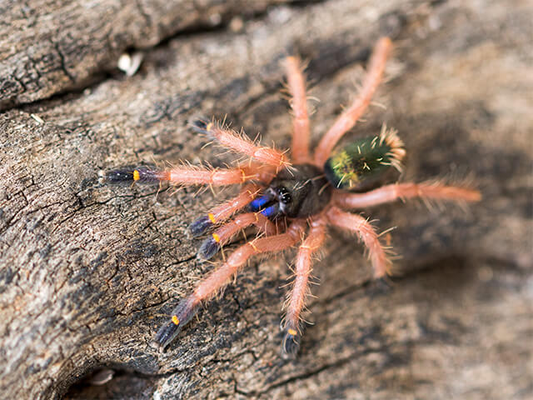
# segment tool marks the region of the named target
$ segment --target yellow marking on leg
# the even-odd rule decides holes
[[[211,131],[213,127],[213,123],[211,122],[212,123],[208,123],[206,127],[206,131]]]
[[[216,222],[215,216],[211,213],[209,213],[208,216],[209,219],[214,225]]]
[[[293,329],[288,329],[287,333],[290,335],[294,336],[297,335],[297,331]]]
[[[221,240],[219,235],[215,233],[213,233],[212,236],[215,241],[215,242],[219,243],[220,241]]]
[[[140,180],[140,174],[138,170],[134,170],[133,173],[133,180],[136,181]]]
[[[179,325],[180,321],[176,315],[175,315],[171,317],[172,322],[176,325]]]

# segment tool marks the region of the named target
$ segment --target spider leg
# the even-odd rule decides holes
[[[275,236],[265,237],[255,239],[241,246],[229,256],[226,262],[221,266],[212,271],[208,277],[201,281],[192,294],[180,302],[177,307],[173,310],[171,320],[161,327],[155,338],[155,343],[162,349],[166,347],[176,336],[183,327],[194,315],[198,307],[202,301],[206,301],[213,297],[219,290],[225,286],[228,282],[248,260],[252,256],[267,252],[279,252],[293,246],[301,240],[301,236],[305,228],[306,224],[306,220],[295,220],[288,228],[286,232]]]
[[[268,237],[276,233],[276,225],[266,217],[260,213],[245,213],[237,216],[231,221],[223,225],[213,232],[202,244],[198,253],[198,257],[205,260],[212,258],[221,248],[225,244],[229,242],[238,232],[252,225],[255,225],[259,231],[265,233]]]
[[[286,304],[287,310],[282,327],[285,333],[282,344],[282,350],[285,355],[293,355],[298,351],[301,334],[301,314],[305,306],[305,302],[306,298],[309,293],[309,279],[312,269],[312,256],[322,245],[325,239],[326,227],[326,223],[325,218],[320,218],[311,222],[311,227],[308,236],[300,246],[296,260],[295,267],[295,276],[292,288],[288,295]]]
[[[337,143],[346,132],[351,129],[364,113],[371,101],[372,97],[381,81],[387,59],[392,47],[391,39],[384,37],[379,40],[375,47],[369,62],[368,72],[363,82],[362,88],[359,94],[352,103],[340,116],[320,141],[315,151],[314,158],[316,165],[322,167],[330,156],[331,152]]]
[[[332,206],[327,212],[328,219],[331,224],[345,230],[357,233],[367,249],[374,271],[375,278],[381,278],[385,277],[389,270],[391,262],[389,260],[374,228],[368,220],[359,215],[341,211],[338,207]]]
[[[395,201],[399,199],[402,200],[414,198],[471,202],[475,202],[481,200],[481,195],[479,191],[467,188],[454,186],[446,186],[438,182],[428,182],[419,184],[411,183],[404,183],[387,185],[365,193],[348,193],[339,191],[335,191],[333,195],[333,202],[338,206],[344,209],[358,209]]]
[[[246,155],[259,162],[264,164],[273,166],[279,169],[289,167],[290,163],[284,153],[272,148],[264,146],[256,146],[251,140],[228,129],[224,129],[220,124],[213,122],[206,122],[202,120],[196,120],[193,124],[196,131],[203,133],[217,140],[223,146],[231,149],[239,153]]]
[[[290,105],[293,111],[292,121],[293,129],[291,152],[293,161],[297,164],[306,162],[309,158],[309,149],[310,131],[305,84],[305,80],[299,58],[294,57],[288,57],[285,61],[288,88],[291,95]]]
[[[250,184],[241,189],[239,195],[219,205],[210,211],[208,214],[197,219],[190,225],[189,229],[193,237],[197,237],[202,235],[216,224],[223,222],[233,214],[247,206],[251,202],[252,202],[257,195],[261,190],[261,186],[254,184]]]
[[[217,169],[195,166],[181,166],[167,170],[157,170],[144,167],[120,169],[105,172],[103,177],[105,182],[112,184],[130,183],[149,184],[157,184],[163,182],[169,182],[176,185],[198,185],[207,184],[213,186],[223,186],[235,184],[241,184],[250,180],[264,180],[265,173],[259,165],[252,164],[248,166],[241,166],[234,168],[223,168]]]

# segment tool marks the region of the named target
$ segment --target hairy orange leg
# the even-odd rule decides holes
[[[311,222],[311,227],[308,235],[300,247],[297,255],[295,267],[295,276],[291,291],[289,292],[286,304],[287,309],[283,325],[284,335],[282,347],[284,353],[290,355],[296,353],[299,347],[299,340],[301,336],[301,325],[300,327],[301,314],[305,306],[305,302],[306,298],[309,293],[309,280],[312,269],[312,256],[322,245],[325,239],[326,227],[326,219],[320,216],[319,218]]]
[[[264,180],[267,172],[261,165],[252,164],[245,166],[241,166],[234,168],[224,168],[216,169],[199,166],[181,166],[166,170],[159,170],[144,166],[133,168],[126,168],[108,171],[103,174],[105,181],[111,184],[128,183],[147,184],[151,185],[163,182],[169,182],[176,185],[198,185],[223,186],[237,184],[241,184],[250,180],[256,180],[260,181]]]
[[[203,167],[183,166],[160,172],[160,180],[165,181],[165,180],[177,185],[193,185],[204,184],[212,186],[223,186],[235,184],[241,184],[251,180],[259,180],[261,176],[259,168],[255,167],[240,167],[224,169],[211,169]]]
[[[202,235],[216,224],[223,222],[236,212],[247,206],[257,195],[261,190],[262,186],[254,184],[249,184],[244,187],[237,196],[217,206],[205,215],[195,220],[189,227],[193,237],[197,237]]]
[[[391,264],[389,260],[374,228],[369,221],[359,215],[345,212],[334,206],[327,211],[327,217],[331,224],[345,230],[356,233],[362,241],[368,250],[368,255],[374,270],[374,277],[381,278],[385,277],[389,270]]]
[[[358,209],[395,201],[415,198],[464,202],[475,202],[481,200],[481,195],[479,191],[467,188],[452,186],[447,186],[440,183],[433,183],[429,182],[420,184],[410,183],[391,184],[365,193],[348,193],[339,191],[335,191],[333,195],[333,202],[340,207],[344,209]]]
[[[218,141],[223,146],[250,157],[254,160],[267,165],[273,166],[279,169],[289,167],[290,163],[284,153],[275,149],[269,147],[256,145],[250,140],[242,135],[238,135],[235,131],[225,129],[215,122],[211,122],[207,123],[200,120],[195,122],[195,128],[200,132],[204,133]]]
[[[126,168],[109,171],[104,174],[104,178],[106,182],[111,184],[126,183],[151,184],[157,184],[163,182],[169,182],[176,185],[199,185],[222,186],[245,183],[250,180],[264,180],[265,173],[260,166],[253,165],[247,166],[241,166],[234,168],[226,168],[216,169],[198,166],[181,166],[166,170],[158,170],[143,166],[135,168]]]
[[[220,250],[222,246],[229,242],[238,232],[252,225],[255,225],[259,231],[264,233],[268,236],[275,234],[277,230],[275,224],[266,217],[260,213],[245,213],[237,216],[232,220],[215,230],[202,244],[198,253],[198,257],[202,259],[207,260],[211,258]]]
[[[255,184],[249,184],[240,190],[239,195],[217,206],[206,215],[195,220],[189,228],[194,238],[200,236],[215,225],[224,221],[236,212],[247,206],[258,194],[262,190],[262,186]],[[254,180],[267,184],[275,177],[275,168],[255,163],[248,163],[245,165],[240,165],[239,168],[243,169],[248,174],[254,176]]]
[[[344,111],[327,132],[321,140],[315,151],[314,159],[317,166],[322,167],[330,155],[332,150],[345,133],[354,126],[361,117],[367,108],[377,88],[381,81],[387,59],[393,46],[390,39],[385,37],[380,39],[377,43],[369,62],[368,72],[363,82],[361,91],[349,107]]]
[[[230,255],[225,263],[221,266],[212,271],[208,277],[201,281],[192,294],[180,302],[177,307],[173,310],[171,320],[164,325],[158,332],[155,339],[155,343],[161,348],[166,347],[176,336],[183,327],[194,315],[201,302],[209,300],[213,296],[230,281],[230,280],[247,261],[251,257],[258,254],[269,252],[279,252],[293,246],[300,241],[306,225],[306,220],[296,220],[290,225],[285,233],[273,236],[255,239],[239,247],[235,252]]]
[[[293,111],[292,122],[293,127],[291,151],[293,162],[299,164],[308,161],[309,157],[310,126],[309,122],[305,84],[305,80],[299,59],[295,57],[288,57],[285,62],[288,89],[291,96],[290,105]]]

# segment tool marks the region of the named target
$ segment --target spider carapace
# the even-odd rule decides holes
[[[237,196],[215,207],[191,224],[190,230],[194,238],[211,232],[201,245],[198,254],[200,259],[210,259],[242,230],[255,225],[258,234],[239,247],[205,278],[197,284],[193,293],[179,301],[168,322],[159,329],[154,341],[162,350],[173,340],[194,315],[201,303],[210,299],[226,285],[253,255],[280,252],[300,243],[294,265],[294,277],[285,304],[286,313],[282,325],[284,332],[282,351],[284,355],[294,355],[298,349],[303,328],[302,315],[309,290],[309,282],[313,257],[324,242],[328,225],[357,234],[365,246],[376,278],[383,278],[390,272],[391,262],[375,228],[366,218],[348,211],[411,198],[416,198],[467,202],[478,201],[481,197],[479,192],[467,187],[447,186],[440,182],[381,184],[384,180],[397,177],[405,151],[402,143],[395,130],[383,127],[380,133],[354,141],[348,145],[334,150],[341,137],[355,125],[368,106],[381,80],[392,45],[388,38],[382,38],[378,42],[368,63],[368,71],[358,95],[321,139],[312,155],[309,148],[310,132],[304,76],[298,58],[288,57],[285,64],[293,114],[291,155],[253,142],[247,138],[216,123],[197,120],[192,127],[227,148],[247,157],[247,161],[232,168],[217,169],[201,167],[181,166],[167,170],[157,170],[145,167],[119,169],[106,172],[103,179],[110,183],[131,182],[155,184],[165,181],[178,185],[203,185],[218,186],[245,184]]]

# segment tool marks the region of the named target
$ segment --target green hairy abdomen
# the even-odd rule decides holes
[[[324,168],[327,179],[335,188],[353,190],[365,187],[369,184],[379,181],[394,164],[395,160],[392,147],[381,136],[377,136],[360,139],[338,150],[326,161]]]

